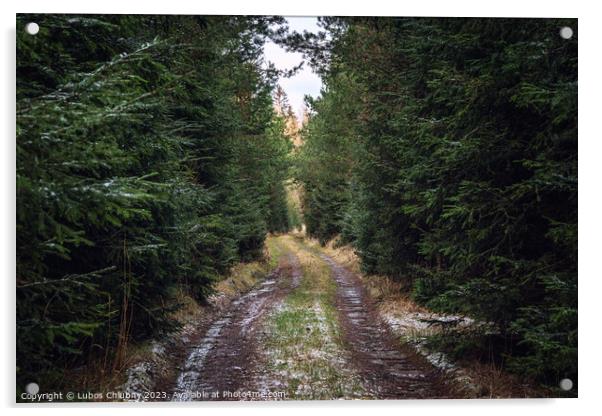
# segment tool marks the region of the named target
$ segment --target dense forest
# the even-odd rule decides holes
[[[285,120],[274,112],[271,95],[280,72],[263,64],[262,47],[267,38],[280,36],[281,17],[124,16],[18,15],[17,92],[17,386],[35,380],[58,386],[64,367],[77,365],[93,356],[106,356],[107,365],[119,368],[127,344],[169,329],[168,314],[179,306],[172,301],[175,287],[184,287],[201,302],[211,290],[211,285],[235,263],[261,257],[266,233],[289,230],[285,182],[291,143],[284,134]],[[42,28],[35,37],[21,29],[31,20]]]
[[[289,39],[288,47],[304,52],[326,84],[321,98],[311,102],[311,117],[303,132],[304,144],[297,162],[297,177],[304,187],[303,214],[308,233],[324,243],[340,234],[340,242],[353,245],[366,273],[388,275],[404,282],[417,300],[435,310],[465,314],[496,325],[497,331],[482,331],[471,336],[448,334],[440,342],[455,355],[479,354],[495,358],[510,370],[553,384],[565,376],[576,380],[577,366],[577,39],[564,39],[557,34],[560,26],[576,27],[576,20],[563,19],[323,18],[324,34],[297,34]]]
[[[309,238],[351,247],[359,257],[365,276],[381,275],[402,284],[414,301],[433,311],[470,317],[483,324],[470,333],[446,331],[428,342],[454,357],[476,356],[531,380],[553,386],[565,377],[577,381],[577,23],[575,19],[521,19],[320,17],[321,33],[290,32],[281,16],[17,15],[16,178],[16,280],[17,392],[31,380],[60,387],[67,370],[97,360],[110,372],[122,369],[129,344],[142,342],[177,330],[171,315],[181,307],[175,292],[184,291],[202,305],[235,265],[264,258],[268,234],[284,234],[301,225]],[[264,47],[268,39],[302,56],[324,82],[320,98],[306,97],[307,112],[301,128],[277,80],[292,75],[299,67],[283,72],[265,60]],[[22,29],[30,20],[38,23],[41,31],[33,37]],[[572,26],[576,35],[566,40],[557,33],[561,26]],[[300,214],[291,201],[300,197]]]

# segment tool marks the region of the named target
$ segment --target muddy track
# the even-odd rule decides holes
[[[292,290],[299,285],[302,274],[297,257],[290,252],[282,258],[280,266],[264,280],[260,286],[237,299],[213,322],[200,340],[191,349],[176,382],[172,397],[173,401],[208,400],[239,400],[235,397],[224,396],[223,392],[251,391],[256,390],[252,383],[258,370],[256,361],[259,332],[263,318],[271,309],[274,304],[280,301]]]
[[[331,258],[323,253],[319,255],[331,268],[333,277],[337,284],[337,305],[344,341],[353,358],[352,363],[364,381],[365,387],[369,393],[377,398],[388,399],[448,398],[452,396],[441,374],[408,346],[402,345],[379,318],[375,308],[358,277],[338,264]]]

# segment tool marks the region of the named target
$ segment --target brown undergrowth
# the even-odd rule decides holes
[[[214,294],[209,297],[207,304],[198,303],[183,287],[176,288],[167,303],[181,305],[169,318],[180,330],[162,337],[139,343],[130,343],[124,354],[122,364],[116,368],[112,366],[109,355],[90,355],[87,365],[76,368],[64,368],[64,389],[74,391],[86,391],[101,393],[120,390],[128,378],[127,371],[142,363],[165,359],[165,367],[153,382],[159,390],[177,374],[177,364],[186,353],[186,345],[196,340],[217,312],[228,305],[232,301],[250,290],[264,279],[266,275],[277,267],[282,250],[275,236],[268,236],[265,246],[263,260],[237,264],[231,268],[230,273],[214,285]]]
[[[322,251],[348,270],[358,275],[367,291],[375,302],[380,316],[400,338],[402,342],[417,343],[414,341],[442,333],[442,327],[422,323],[426,320],[452,318],[450,319],[463,318],[463,322],[457,330],[469,330],[476,322],[468,317],[452,317],[438,314],[415,302],[410,295],[411,287],[408,282],[400,282],[382,275],[366,275],[362,273],[360,259],[351,246],[341,244],[338,238],[331,239],[325,246],[321,246],[318,240],[307,237],[301,231],[292,235],[311,247]],[[500,398],[547,397],[551,394],[547,389],[530,380],[524,380],[517,376],[509,373],[494,362],[485,362],[474,359],[462,359],[451,362],[445,355],[435,351],[429,351],[422,347],[421,352],[435,360],[446,360],[448,366],[456,375],[461,390],[465,392],[466,398]]]

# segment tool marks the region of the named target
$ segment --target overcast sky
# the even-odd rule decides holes
[[[302,69],[294,76],[290,78],[282,78],[278,81],[285,91],[292,107],[296,114],[300,116],[303,106],[303,98],[306,94],[315,97],[319,96],[322,84],[320,78],[312,71],[307,62]],[[265,44],[264,52],[267,61],[273,62],[278,69],[290,69],[299,64],[303,59],[302,54],[286,52],[284,49],[270,41]],[[318,32],[317,17],[286,17],[291,31],[296,31],[301,33],[305,30],[312,32]]]

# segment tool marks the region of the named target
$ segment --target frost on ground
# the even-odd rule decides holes
[[[288,399],[329,399],[366,397],[360,378],[350,370],[348,353],[336,343],[337,329],[334,322],[330,320],[320,303],[316,301],[309,307],[291,304],[291,302],[282,303],[271,313],[266,322],[264,346],[261,359],[266,362],[266,371],[257,382],[261,389],[267,391],[285,391]]]
[[[183,393],[177,396],[174,396],[174,400],[180,401],[184,401],[192,397],[182,394],[193,390],[197,384],[200,376],[207,356],[215,344],[218,336],[224,326],[230,323],[230,317],[225,317],[213,323],[198,346],[193,349],[186,361],[184,365],[183,371],[179,374],[175,391],[177,393]]]
[[[151,345],[150,353],[147,359],[136,364],[126,370],[126,382],[121,386],[121,390],[129,397],[138,398],[135,400],[142,400],[142,394],[151,391],[157,378],[166,366],[167,362],[166,351],[166,346],[171,340],[162,343],[155,340]]]
[[[403,313],[389,311],[385,312],[381,311],[381,316],[393,333],[412,346],[434,366],[449,374],[456,385],[469,397],[474,397],[478,395],[479,388],[466,371],[457,365],[442,352],[429,350],[426,346],[427,337],[440,333],[449,327],[461,330],[474,328],[480,324],[468,317],[453,315],[444,315],[433,313],[404,311]]]
[[[472,318],[454,315],[442,315],[433,313],[417,312],[410,312],[404,311],[403,313],[387,312],[382,314],[385,321],[396,333],[405,338],[411,339],[415,337],[422,337],[439,333],[446,327],[452,327],[460,329],[473,327],[476,323]]]

